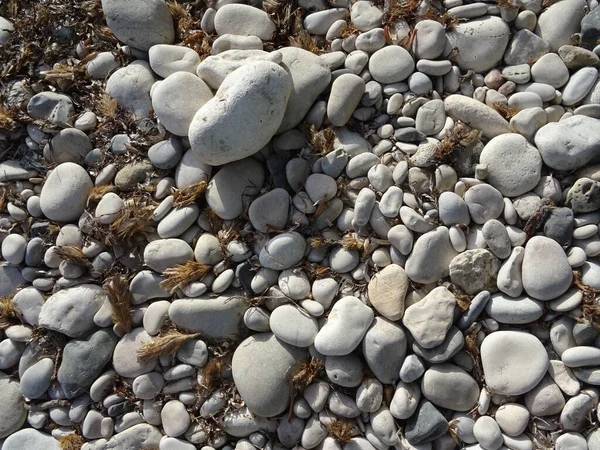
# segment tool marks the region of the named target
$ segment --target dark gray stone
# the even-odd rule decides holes
[[[400,128],[395,131],[394,136],[397,141],[408,142],[419,142],[426,139],[426,135],[414,128],[410,127]]]
[[[600,39],[600,8],[596,7],[581,20],[581,46],[586,49],[591,50],[597,45],[598,39]]]
[[[104,329],[96,332],[85,339],[79,340],[71,340],[64,348],[61,365],[58,372],[58,380],[61,384],[63,390],[68,398],[73,398],[86,391],[101,373],[104,367],[111,359],[115,347],[118,341],[117,337],[110,329]]]
[[[25,283],[25,279],[22,277],[21,272],[18,268],[14,266],[4,265],[0,265],[0,296],[8,296],[16,292],[17,287]]]
[[[453,325],[448,332],[443,342],[437,346],[430,349],[426,349],[422,347],[415,341],[412,346],[414,352],[418,355],[422,357],[427,361],[434,364],[442,363],[447,361],[455,355],[462,349],[464,342],[464,337],[461,331]]]
[[[426,400],[423,400],[416,411],[407,421],[405,429],[405,436],[409,443],[415,446],[431,442],[445,434],[449,428],[448,422],[441,413],[437,410],[433,404]]]
[[[554,240],[564,247],[566,247],[570,245],[572,237],[572,233],[574,225],[574,217],[573,212],[570,208],[563,207],[559,208],[555,208],[551,213],[544,225],[544,232],[545,236]]]

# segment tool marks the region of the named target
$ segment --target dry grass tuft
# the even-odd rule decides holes
[[[310,385],[324,367],[323,362],[312,357],[310,360],[299,364],[291,369],[287,376],[293,391],[298,392],[302,391],[309,385]]]
[[[479,131],[471,128],[465,124],[459,121],[458,120],[454,127],[446,135],[442,140],[433,156],[433,160],[440,163],[452,163],[455,158],[455,153],[475,143],[479,136]]]
[[[14,114],[10,108],[6,108],[2,105],[0,105],[0,133],[8,133],[17,129],[20,125],[20,123],[14,119]]]
[[[0,186],[0,212],[2,212],[5,208],[9,200],[10,189],[6,186]]]
[[[115,120],[119,111],[117,100],[110,96],[108,93],[104,92],[96,104],[96,111],[98,114],[106,119]]]
[[[349,442],[353,436],[352,429],[352,425],[348,422],[336,419],[324,426],[330,436],[340,443],[344,444]]]
[[[195,31],[189,35],[182,41],[182,45],[191,48],[196,51],[199,55],[201,61],[205,59],[211,55],[212,44],[217,38],[202,31]]]
[[[85,442],[85,440],[80,436],[76,434],[70,434],[59,439],[59,443],[61,450],[80,450]]]
[[[109,279],[103,287],[107,292],[112,311],[112,315],[113,323],[123,330],[125,333],[131,331],[132,327],[131,307],[132,299],[132,295],[127,281],[125,277],[120,275],[116,275]]]
[[[88,196],[88,205],[93,202],[97,202],[101,200],[104,195],[111,192],[114,192],[118,189],[113,185],[100,185],[94,187],[90,192]]]
[[[14,307],[13,299],[10,297],[0,297],[0,329],[5,329],[14,324],[20,323],[19,317],[17,312]]]
[[[505,120],[510,121],[510,119],[516,115],[519,111],[519,109],[515,107],[502,103],[494,103],[493,105],[493,109],[499,113]]]
[[[206,398],[219,386],[221,378],[221,373],[223,366],[222,359],[213,357],[209,359],[205,365],[201,368],[200,375],[201,382],[198,383],[196,395],[200,398]]]
[[[221,230],[223,225],[223,220],[210,208],[208,207],[202,211],[203,217],[207,220],[211,227],[211,230],[215,233],[220,230]]]
[[[189,334],[183,333],[174,329],[171,329],[166,332],[161,334],[150,341],[142,344],[137,351],[137,359],[143,363],[147,362],[162,356],[174,355],[187,341],[199,337],[199,333]]]
[[[357,28],[352,24],[346,24],[346,25],[342,30],[340,36],[340,38],[344,39],[351,36],[360,34],[360,30]]]
[[[295,34],[288,37],[289,45],[293,47],[300,48],[308,51],[317,55],[320,55],[326,52],[325,49],[320,46],[319,45],[316,39],[311,36],[307,31],[303,29],[299,29]]]
[[[456,27],[459,23],[459,19],[456,15],[448,13],[442,13],[444,14],[436,15],[435,19],[442,24],[447,32],[454,31]]]
[[[200,181],[200,182],[190,185],[182,189],[175,189],[173,193],[173,207],[180,207],[187,206],[192,204],[203,194],[204,194],[207,188],[207,184],[206,181]]]
[[[346,234],[342,239],[341,243],[345,250],[354,250],[358,251],[363,250],[364,246],[363,242],[358,239],[357,235],[353,234]]]
[[[146,204],[140,200],[133,199],[133,201],[122,208],[117,219],[110,224],[109,231],[105,237],[105,243],[113,245],[124,240],[128,240],[137,235],[145,235],[152,231],[150,223],[154,207]]]
[[[71,245],[64,246],[59,246],[54,249],[54,253],[60,258],[65,261],[70,261],[79,265],[84,266],[89,266],[91,264],[81,248],[77,246]]]
[[[179,289],[193,282],[202,280],[213,268],[210,266],[191,260],[183,264],[179,264],[174,267],[166,269],[163,274],[166,278],[159,284],[165,289],[172,294]]]
[[[308,127],[305,133],[307,137],[307,142],[312,151],[323,156],[333,151],[334,150],[335,134],[332,128],[326,128],[319,130],[312,124],[309,129]]]
[[[419,0],[400,0],[396,1],[392,1],[388,12],[385,13],[384,20],[387,24],[392,24],[400,20],[403,20],[410,23],[419,18],[418,11],[421,1]]]
[[[312,248],[323,248],[334,243],[329,240],[325,239],[322,237],[318,236],[316,237],[311,237],[307,239],[307,241],[308,245]]]
[[[590,322],[596,329],[600,330],[600,306],[596,300],[600,294],[600,291],[588,285],[583,284],[581,280],[581,271],[573,271],[573,286],[580,290],[583,296],[581,304],[582,315],[584,320],[580,319],[575,319],[581,322],[585,320]]]

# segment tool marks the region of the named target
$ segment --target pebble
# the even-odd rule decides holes
[[[245,207],[249,204],[253,197],[257,195],[264,182],[265,172],[261,164],[249,158],[224,165],[209,182],[205,194],[206,200],[210,208],[221,218],[227,220],[235,219],[241,215]]]
[[[43,186],[40,196],[40,207],[45,216],[49,219],[60,222],[72,222],[78,219],[85,209],[88,195],[93,187],[93,184],[85,170],[80,166],[74,163],[66,162],[57,166],[48,177]]]
[[[124,335],[119,341],[114,349],[113,360],[113,366],[115,371],[121,376],[130,378],[134,378],[138,376],[152,371],[156,364],[156,359],[151,359],[145,362],[140,362],[137,358],[137,351],[142,344],[151,341],[151,337],[147,334],[143,328],[136,328]]]
[[[555,53],[547,53],[539,58],[531,67],[531,77],[535,82],[547,84],[555,88],[559,88],[565,85],[569,79],[569,73],[568,69],[560,57]]]
[[[161,77],[166,79],[171,75],[178,72],[184,72],[195,73],[197,65],[200,63],[200,57],[193,49],[176,45],[158,44],[152,46],[148,52],[149,63],[153,71]]]
[[[465,251],[457,255],[450,263],[449,268],[451,281],[468,294],[473,295],[483,290],[495,291],[496,285],[496,281],[500,268],[500,261],[489,251],[485,249],[474,249]]]
[[[330,312],[327,321],[321,328],[315,338],[314,343],[315,349],[320,353],[324,355],[342,356],[351,353],[359,344],[373,320],[374,314],[372,309],[365,305],[356,297],[348,296],[342,298],[335,303]]]
[[[505,403],[498,408],[495,415],[495,420],[500,427],[503,433],[509,436],[520,436],[525,430],[529,422],[530,414],[526,407],[517,403]]]
[[[542,159],[537,149],[528,143],[526,139],[518,134],[510,133],[498,136],[490,140],[483,150],[480,156],[480,163],[487,165],[488,173],[486,180],[503,195],[509,197],[516,197],[532,190],[538,183],[541,177]]]
[[[179,299],[172,302],[168,312],[169,318],[172,323],[194,333],[200,333],[207,338],[219,339],[234,338],[239,336],[239,328],[246,310],[247,306],[239,296],[230,295],[213,297],[205,295],[198,299]]]
[[[117,338],[115,334],[108,330],[99,330],[85,338],[80,340],[72,340],[65,345],[60,366],[57,372],[57,378],[67,398],[72,398],[84,393],[101,374],[103,369],[111,359],[114,350],[117,343]]]
[[[383,84],[389,84],[401,82],[408,78],[414,70],[415,66],[414,60],[408,51],[399,46],[387,46],[372,54],[369,60],[369,72],[376,81]]]
[[[7,438],[3,443],[3,449],[8,450],[18,450],[26,448],[30,450],[60,450],[61,448],[59,441],[50,435],[30,428],[19,430],[7,437]]]
[[[457,411],[468,411],[476,404],[479,397],[479,388],[476,382],[469,374],[453,364],[444,363],[435,365],[426,371],[421,382],[421,390],[424,396],[435,405]]]
[[[184,240],[173,238],[167,239],[158,239],[148,244],[144,250],[144,263],[153,270],[160,273],[164,272],[166,269],[193,259],[194,254],[190,246]]]
[[[306,242],[303,236],[296,232],[286,232],[278,235],[269,240],[262,249],[259,256],[260,262],[263,267],[275,270],[283,270],[291,268],[299,262],[304,255],[306,247]]]
[[[184,404],[177,400],[169,400],[164,406],[161,411],[161,419],[163,428],[167,436],[176,437],[184,434],[191,422],[189,414]]]
[[[405,429],[405,436],[407,440],[411,445],[415,446],[432,442],[446,433],[449,426],[447,421],[441,413],[437,410],[433,404],[426,400],[422,400],[418,407],[416,412],[408,419]]]
[[[316,320],[307,313],[292,305],[282,305],[273,310],[269,320],[270,328],[277,338],[287,343],[301,348],[310,346],[313,342],[319,330]]]
[[[406,261],[405,270],[410,280],[420,283],[431,283],[449,275],[449,264],[457,253],[452,246],[449,237],[448,228],[444,227],[438,227],[437,229],[428,232],[419,237],[415,243],[413,250]]]
[[[588,163],[592,158],[599,144],[596,138],[596,131],[600,131],[600,121],[586,116],[577,115],[563,120],[557,123],[549,123],[541,128],[535,135],[535,143],[542,157],[545,164],[554,169],[565,171],[577,169]]]
[[[358,105],[365,91],[365,82],[358,75],[347,73],[336,78],[332,84],[331,91],[327,105],[327,116],[332,125],[340,127],[346,125],[352,114]]]
[[[368,285],[368,292],[369,300],[375,309],[381,314],[388,319],[394,321],[401,319],[404,312],[404,301],[409,284],[407,275],[403,268],[396,264],[390,264],[372,278]]]
[[[210,100],[213,98],[213,94],[208,85],[194,74],[187,71],[180,71],[168,75],[154,90],[152,94],[152,106],[159,121],[168,131],[178,136],[187,136],[196,112]]]
[[[539,15],[535,31],[535,33],[543,39],[549,44],[552,51],[556,51],[563,45],[571,43],[571,35],[579,31],[579,25],[585,14],[586,3],[582,0],[576,0],[571,2],[559,2],[552,5],[545,10]]]
[[[74,114],[74,108],[72,100],[67,95],[51,92],[41,92],[31,97],[27,105],[27,114],[36,119],[47,120],[55,124],[62,125],[68,125],[72,123],[72,117]]]
[[[196,113],[192,120],[189,130],[191,148],[202,162],[212,165],[221,165],[242,159],[259,151],[273,136],[281,124],[285,111],[291,88],[291,79],[284,69],[270,61],[256,61],[244,65],[225,79],[214,97],[203,105]],[[226,133],[233,125],[238,129],[237,133]],[[244,127],[238,127],[242,122]]]
[[[305,353],[301,350],[280,342],[272,333],[262,333],[253,335],[242,342],[234,352],[232,363],[232,375],[239,393],[249,409],[254,413],[264,417],[270,417],[278,415],[284,411],[288,405],[290,387],[286,375],[291,367],[307,358]],[[251,366],[255,370],[247,370]]]
[[[501,61],[508,44],[510,36],[510,30],[507,24],[500,17],[485,16],[457,24],[453,32],[447,33],[447,37],[450,44],[450,48],[458,48],[457,64],[462,71],[472,70],[479,73],[492,69]]]
[[[263,40],[267,40],[271,39],[275,31],[275,25],[270,19],[267,13],[257,8],[251,7],[247,5],[229,4],[219,8],[214,18],[214,26],[218,35],[229,34],[247,36],[256,36]]]
[[[491,392],[503,395],[520,395],[533,389],[541,380],[546,372],[549,364],[547,353],[542,344],[536,337],[530,334],[516,331],[506,331],[502,330],[489,334],[483,341],[481,345],[481,359],[486,383]]]
[[[481,446],[483,448],[492,450],[493,449],[499,449],[503,443],[503,437],[500,428],[494,419],[489,416],[480,416],[475,422],[473,429],[473,434]]]
[[[106,85],[106,92],[126,110],[133,114],[135,120],[140,120],[149,117],[152,106],[150,95],[150,91],[155,81],[154,76],[150,68],[149,64],[144,61],[135,61],[125,67],[116,70],[109,78]]]
[[[19,430],[24,424],[27,416],[27,412],[22,401],[22,395],[19,383],[0,371],[0,438],[6,438]]]
[[[155,44],[172,44],[175,38],[175,33],[172,16],[166,4],[160,0],[145,1],[137,0],[124,4],[114,0],[102,0],[102,6],[108,26],[118,39],[128,45],[141,50],[147,51]]]
[[[585,67],[580,69],[575,73],[571,77],[563,89],[562,94],[562,104],[566,106],[570,106],[575,104],[582,100],[588,93],[598,78],[598,70],[593,67]]]
[[[406,310],[402,321],[417,343],[421,346],[427,349],[435,347],[443,342],[452,324],[456,300],[454,296],[447,288],[441,286],[434,289],[419,302],[409,306]]]
[[[474,128],[482,130],[483,137],[493,138],[499,135],[510,132],[510,128],[508,122],[498,113],[490,107],[476,100],[460,95],[455,94],[449,96],[444,99],[444,106],[447,114],[454,120],[459,120]]]
[[[565,404],[565,401],[561,392],[550,376],[546,375],[536,387],[524,396],[525,405],[530,413],[535,416],[547,416],[557,414],[562,410]]]
[[[80,284],[80,285],[64,289],[57,292],[47,299],[40,309],[39,318],[39,325],[45,328],[59,332],[73,338],[80,338],[86,335],[95,328],[94,317],[107,299],[107,294],[100,286],[89,284]],[[80,301],[84,298],[85,302]]]
[[[406,353],[407,341],[405,333],[401,327],[381,317],[376,317],[373,322],[365,334],[362,344],[362,348],[365,359],[370,370],[381,383],[386,384],[390,384],[399,378],[399,372],[404,360]]]
[[[529,240],[525,248],[522,269],[522,277],[524,290],[533,298],[544,301],[553,300],[568,290],[572,281],[572,271],[566,255],[560,245],[553,240],[542,236],[535,236]]]

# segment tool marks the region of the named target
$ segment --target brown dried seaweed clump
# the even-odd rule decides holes
[[[189,334],[183,333],[175,329],[170,329],[166,332],[161,334],[150,341],[142,344],[137,351],[137,357],[140,362],[147,362],[162,356],[167,356],[175,354],[187,341],[199,337],[199,333]]]
[[[19,323],[19,317],[14,305],[12,297],[0,297],[0,329],[5,329],[12,325]]]
[[[80,450],[85,442],[85,440],[80,436],[76,434],[71,434],[60,438],[59,443],[61,450]]]
[[[102,287],[107,291],[109,301],[112,311],[112,315],[113,323],[119,327],[122,331],[127,332],[131,331],[132,327],[131,309],[132,297],[128,282],[124,276],[116,275],[106,281],[108,282]]]
[[[210,266],[191,260],[181,264],[179,264],[174,267],[166,269],[163,273],[165,279],[159,285],[172,294],[177,290],[193,282],[202,280],[213,268]]]

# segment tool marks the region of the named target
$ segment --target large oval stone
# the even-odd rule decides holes
[[[558,297],[568,290],[571,285],[573,276],[571,267],[564,251],[560,245],[552,239],[542,236],[534,236],[527,244],[525,248],[522,270],[522,274],[523,286],[526,292],[532,297],[539,300],[551,300]]]
[[[220,165],[239,160],[256,153],[269,142],[280,126],[284,116],[291,88],[290,76],[281,66],[268,61],[256,61],[241,67],[228,75],[221,85],[215,96],[200,108],[194,117],[190,126],[189,137],[192,150],[196,153],[200,160],[209,165]]]
[[[307,352],[282,342],[271,333],[262,333],[253,335],[242,342],[235,351],[232,361],[232,374],[237,389],[248,408],[256,415],[266,417],[272,417],[284,412],[289,403],[290,393],[290,385],[288,379],[297,364],[304,362],[307,358]]]
[[[87,172],[79,165],[71,162],[67,162],[59,165],[51,172],[43,186],[40,196],[40,207],[45,216],[51,220],[61,222],[72,222],[78,219],[85,209],[89,192],[93,189],[93,184]]]

